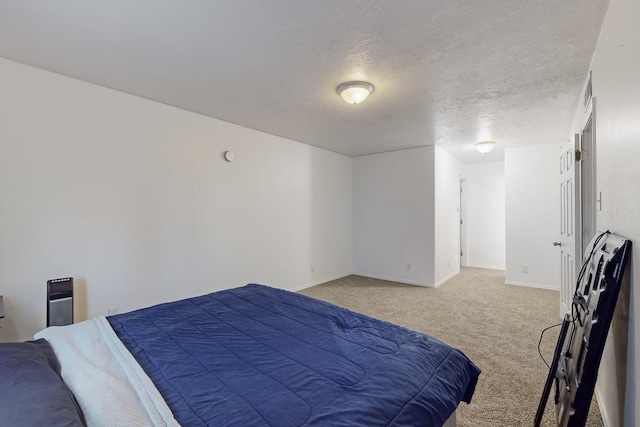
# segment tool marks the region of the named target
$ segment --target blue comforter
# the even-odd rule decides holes
[[[441,426],[454,411],[460,401],[470,402],[480,370],[461,352],[429,336],[294,293],[253,284],[247,286],[151,307],[110,317],[109,321],[120,338],[154,382],[181,425],[186,426],[357,426]]]

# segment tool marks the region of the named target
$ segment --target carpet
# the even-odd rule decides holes
[[[437,288],[428,288],[352,275],[303,290],[300,293],[433,336],[463,351],[482,371],[473,399],[470,405],[462,403],[457,410],[457,426],[463,427],[532,426],[548,370],[538,354],[537,348],[541,331],[547,327],[560,322],[558,292],[533,288],[505,285],[504,271],[472,268],[463,268],[460,273]],[[560,328],[554,328],[545,333],[540,349],[550,364]],[[587,422],[588,427],[602,427],[602,420],[594,397]],[[542,426],[556,426],[551,394]]]

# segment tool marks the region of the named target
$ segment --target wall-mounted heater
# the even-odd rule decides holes
[[[61,278],[47,281],[47,327],[52,326],[61,326],[68,325],[73,323],[73,278]]]

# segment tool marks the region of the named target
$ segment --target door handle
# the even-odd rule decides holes
[[[553,246],[557,246],[559,247],[561,246],[561,242],[553,242]]]

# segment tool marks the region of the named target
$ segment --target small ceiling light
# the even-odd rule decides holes
[[[351,81],[340,84],[337,88],[337,91],[347,103],[352,104],[358,104],[364,101],[374,89],[373,85],[367,82],[361,81]]]
[[[482,142],[476,143],[475,146],[479,153],[485,154],[489,153],[493,149],[495,145],[495,141],[484,141]]]

